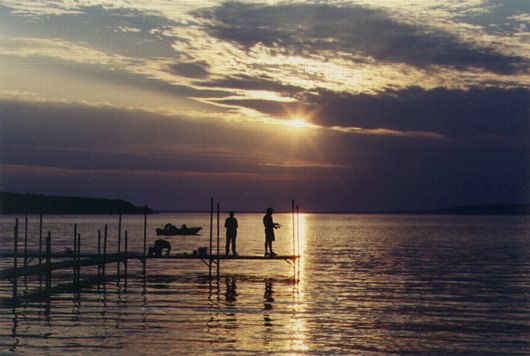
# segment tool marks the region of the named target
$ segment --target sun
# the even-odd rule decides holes
[[[304,119],[299,117],[294,117],[296,118],[291,118],[283,120],[281,120],[281,123],[286,126],[292,129],[299,130],[309,129],[313,128],[317,128],[318,126]]]
[[[300,129],[306,128],[310,126],[310,123],[309,123],[303,119],[299,118],[294,118],[287,120],[286,123],[289,126],[293,128]]]

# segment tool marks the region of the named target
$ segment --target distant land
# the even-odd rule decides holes
[[[122,200],[79,197],[53,196],[4,192],[0,192],[0,214],[98,214],[144,214],[146,207],[138,207],[129,202]],[[152,214],[154,210],[147,208],[148,214]]]
[[[26,193],[0,192],[0,214],[120,214],[141,214],[145,213],[145,207],[138,207],[124,200],[81,197],[57,196],[50,196]],[[487,204],[485,205],[473,205],[452,207],[434,210],[429,210],[353,211],[309,212],[313,213],[356,214],[420,214],[443,215],[530,215],[530,204]],[[155,210],[147,207],[148,214],[159,213],[206,213],[210,211],[198,210]],[[239,211],[236,213],[261,213],[261,211]],[[291,211],[284,211],[285,214]]]

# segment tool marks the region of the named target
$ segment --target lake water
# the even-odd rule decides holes
[[[0,311],[0,348],[2,354],[54,355],[59,353],[102,354],[247,354],[272,353],[283,354],[425,354],[530,355],[530,217],[353,215],[308,215],[300,216],[301,259],[298,283],[292,277],[299,274],[285,261],[221,261],[220,279],[208,279],[208,267],[200,261],[164,260],[148,261],[145,276],[140,261],[128,262],[129,278],[116,278],[117,264],[108,265],[106,284],[95,282],[96,268],[81,268],[81,279],[88,282],[80,289],[71,288],[72,270],[53,271],[53,292],[48,299],[36,295],[41,283],[37,277],[20,278],[18,285],[21,301],[15,308],[7,303],[12,291],[9,281],[0,281],[2,304]],[[109,225],[108,251],[117,251],[118,220],[116,216],[44,216],[43,230],[52,232],[52,249],[59,252],[72,245],[74,222],[81,235],[81,252],[96,251],[97,231]],[[174,253],[190,252],[209,242],[209,214],[180,214],[148,216],[148,242],[155,240],[154,229],[168,223],[204,226],[205,230],[200,237],[170,237]],[[239,255],[263,255],[263,238],[262,214],[235,214],[239,221],[238,250]],[[128,232],[129,251],[143,251],[143,216],[125,216],[122,225]],[[290,215],[274,214],[275,220],[283,225],[274,244],[277,253],[292,254],[292,219]],[[0,220],[1,250],[10,250],[15,216],[2,216]],[[28,224],[29,250],[38,250],[38,217],[30,215]],[[2,268],[12,266],[12,259],[2,259]],[[24,233],[24,220],[21,216],[22,240]]]

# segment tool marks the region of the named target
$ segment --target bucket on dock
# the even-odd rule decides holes
[[[198,250],[198,255],[206,255],[208,251],[208,248],[206,247],[199,247]]]

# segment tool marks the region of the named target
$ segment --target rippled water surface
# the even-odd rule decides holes
[[[208,279],[208,267],[200,261],[164,260],[148,261],[145,275],[140,261],[130,261],[127,266],[128,278],[124,276],[124,265],[119,266],[121,277],[117,276],[118,264],[107,265],[105,283],[96,279],[98,269],[91,267],[81,268],[81,288],[72,286],[72,270],[53,271],[53,289],[49,297],[40,293],[42,282],[37,275],[18,279],[19,304],[10,303],[12,290],[10,281],[1,281],[0,342],[1,353],[46,354],[68,353],[201,354],[211,352],[230,354],[276,353],[281,354],[379,354],[383,353],[440,354],[530,354],[530,221],[528,217],[457,216],[325,215],[301,215],[300,220],[301,263],[299,272],[285,261],[221,261],[219,279]],[[117,250],[118,216],[44,216],[43,232],[51,231],[53,252],[72,246],[74,223],[81,236],[81,252],[96,252],[98,231],[108,225],[108,251]],[[184,253],[209,244],[209,215],[205,214],[149,216],[148,221],[148,242],[155,240],[154,229],[168,222],[206,227],[199,237],[170,237],[174,253]],[[238,251],[239,255],[263,255],[263,229],[260,214],[239,214]],[[127,229],[129,251],[143,251],[143,216],[125,216],[122,222],[122,240]],[[274,246],[279,254],[292,254],[292,217],[278,213],[274,219],[282,224]],[[11,250],[15,217],[2,216],[0,220],[1,250]],[[39,218],[31,215],[28,221],[28,250],[38,250]],[[20,250],[23,246],[25,226],[21,216]],[[2,258],[2,269],[13,265],[12,259]]]

